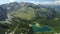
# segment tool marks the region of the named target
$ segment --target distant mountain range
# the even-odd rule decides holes
[[[42,18],[53,19],[58,11],[59,12],[60,10],[59,10],[60,9],[60,5],[41,5],[40,3],[39,5],[36,5],[32,3],[28,3],[28,2],[21,2],[21,3],[18,3],[18,2],[13,2],[8,4],[2,4],[2,5],[0,5],[0,16],[1,18],[0,18],[0,21],[2,18],[4,20],[9,17],[7,17],[7,14],[12,15],[12,16],[20,17],[20,18],[28,19],[29,20],[33,18],[33,19],[37,17],[39,17],[39,18],[42,17]],[[3,7],[1,8],[1,7]],[[2,8],[4,8],[2,9]]]
[[[54,8],[56,12],[57,11],[60,11],[60,5],[44,5],[45,7],[50,8]]]

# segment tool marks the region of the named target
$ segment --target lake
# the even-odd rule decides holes
[[[52,29],[46,26],[38,27],[34,26],[32,27],[34,32],[45,32],[48,31],[46,32],[51,31],[51,30]]]

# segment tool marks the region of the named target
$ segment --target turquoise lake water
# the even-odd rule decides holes
[[[50,28],[46,26],[42,26],[41,28],[35,26],[31,27],[33,28],[34,32],[42,32],[51,31],[51,28]]]

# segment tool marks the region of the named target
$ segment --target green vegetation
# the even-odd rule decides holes
[[[22,34],[20,33],[27,34],[54,34],[55,32],[58,33],[60,32],[60,13],[57,12],[53,9],[52,9],[41,7],[34,5],[29,5],[25,3],[22,3],[21,8],[14,10],[16,11],[10,10],[11,11],[7,13],[12,16],[12,18],[9,22],[12,24],[6,23],[2,23],[4,22],[0,23],[1,28],[0,26],[0,32],[1,30],[0,34],[5,34],[1,32],[7,32],[9,34],[9,33],[16,34]],[[38,26],[35,26],[35,27],[39,26],[38,27],[46,26],[52,29],[50,30],[52,31],[44,32],[34,32],[33,28],[31,27],[33,23],[34,24],[37,23],[36,25]],[[1,26],[5,26],[5,28],[4,28]],[[38,25],[38,24],[39,24],[40,25]],[[30,26],[29,27],[29,25],[30,25]]]

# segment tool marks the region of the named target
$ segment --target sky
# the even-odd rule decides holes
[[[19,2],[29,2],[37,4],[60,4],[60,0],[0,0],[0,4],[10,3],[11,2],[16,2],[14,1]]]

